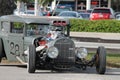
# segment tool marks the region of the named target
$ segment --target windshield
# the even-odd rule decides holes
[[[65,32],[65,28],[63,27],[58,27],[49,25],[35,24],[28,24],[26,25],[27,29],[26,27],[27,31],[26,29],[26,35],[29,36],[42,35],[46,35],[52,31],[53,32],[58,32],[65,33],[64,30]]]
[[[80,13],[79,15],[83,16],[82,17],[82,18],[87,19],[91,16],[90,15],[89,13]]]
[[[64,12],[59,15],[60,16],[66,16],[73,17],[77,17],[77,14],[76,13],[68,12]]]
[[[56,12],[66,11],[70,11],[70,9],[68,8],[58,8],[57,7]]]
[[[39,35],[43,35],[48,33],[47,32],[49,31],[49,25],[36,24],[27,24],[27,36]]]
[[[96,9],[92,11],[94,12],[92,13],[111,13],[109,9]]]

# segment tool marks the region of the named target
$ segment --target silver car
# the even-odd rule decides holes
[[[58,16],[68,18],[77,18],[82,19],[82,18],[81,14],[80,16],[78,12],[74,11],[63,11],[59,14],[58,15]]]
[[[96,67],[96,71],[100,74],[104,74],[106,69],[106,55],[105,48],[102,46],[98,47],[97,52],[97,53],[93,55],[93,58],[89,61],[85,59],[88,53],[87,49],[83,47],[78,47],[80,48],[75,47],[75,43],[74,42],[70,37],[70,24],[69,20],[64,18],[58,17],[50,17],[30,16],[23,16],[7,15],[9,16],[4,16],[0,17],[0,63],[2,59],[4,56],[7,60],[12,61],[19,61],[22,63],[27,65],[27,69],[29,73],[35,73],[35,70],[38,69],[42,69],[61,70],[71,69],[72,67],[76,67],[85,70],[87,66],[91,66],[92,67],[95,63]]]

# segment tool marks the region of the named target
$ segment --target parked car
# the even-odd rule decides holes
[[[85,19],[89,20],[90,16],[90,13],[79,13],[79,15],[81,15],[83,19]]]
[[[78,13],[91,13],[92,11],[92,9],[87,9],[89,10],[78,10]]]
[[[27,10],[23,12],[20,12],[20,15],[17,10],[14,14],[14,15],[18,15],[31,16],[35,16],[35,14],[34,10]],[[43,13],[41,12],[38,13],[39,16],[43,16]]]
[[[120,12],[115,12],[115,19],[116,17],[116,16],[120,14]]]
[[[90,20],[97,20],[110,19],[114,19],[115,18],[113,9],[112,8],[102,7],[97,7],[93,9],[90,16]]]
[[[70,21],[67,19],[62,18],[60,17],[56,17],[32,16],[24,16],[6,15],[8,16],[4,16],[0,17],[0,63],[2,59],[4,56],[7,60],[12,61],[19,61],[22,63],[27,65],[27,69],[29,73],[35,73],[35,70],[38,69],[42,69],[61,70],[71,69],[72,67],[76,67],[85,70],[87,66],[93,67],[91,66],[96,65],[96,69],[97,73],[102,74],[104,74],[106,69],[106,55],[105,48],[102,46],[98,47],[97,51],[90,60],[85,59],[88,53],[87,49],[83,47],[75,47],[75,43],[74,42],[70,37]]]
[[[58,16],[66,18],[77,18],[82,19],[82,17],[78,12],[74,11],[64,11],[59,14],[58,15]]]
[[[25,13],[21,15],[33,16],[35,15],[35,14],[34,10],[28,10],[24,12]]]
[[[69,6],[58,6],[55,8],[56,9],[52,11],[51,15],[56,16],[61,12],[64,11],[72,11],[72,8]]]
[[[87,13],[91,13],[92,11],[92,9],[90,9],[86,10]]]
[[[118,14],[117,16],[116,14],[116,19],[119,20],[120,20],[120,14]]]
[[[18,11],[16,8],[13,13],[15,15],[19,15],[24,14],[24,11]]]
[[[25,13],[21,15],[33,16],[35,15],[35,11],[33,10],[27,10],[24,12]],[[39,16],[43,16],[43,13],[41,12],[38,13]]]

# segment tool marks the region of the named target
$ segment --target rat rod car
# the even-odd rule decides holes
[[[59,17],[49,17],[29,16],[21,16],[9,15],[5,15],[7,16],[2,16],[0,19],[0,63],[2,59],[4,56],[7,60],[12,61],[19,61],[22,63],[27,65],[27,69],[29,73],[34,73],[36,69],[46,69],[48,68],[52,70],[62,70],[69,69],[72,67],[76,67],[85,70],[87,66],[90,66],[91,67],[95,65],[96,66],[96,70],[98,74],[104,74],[106,70],[106,52],[104,47],[103,46],[99,46],[97,50],[95,55],[90,59],[92,60],[87,60],[86,57],[88,53],[87,49],[82,47],[75,47],[75,43],[74,42],[70,37],[70,23],[68,19],[66,19]]]

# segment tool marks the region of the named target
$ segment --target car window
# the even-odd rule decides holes
[[[13,33],[17,33],[18,34],[23,33],[24,23],[15,22],[11,22],[11,28],[10,32]]]
[[[80,13],[79,15],[83,16],[81,17],[85,19],[90,17],[90,14],[88,14],[82,13],[84,14]]]
[[[4,21],[5,22],[1,22],[1,30],[5,32],[9,32],[10,30],[10,22]]]
[[[110,10],[111,9],[95,9],[94,8],[93,13],[111,13]]]
[[[70,11],[70,9],[68,8],[58,8],[54,11],[58,12],[65,11]]]
[[[25,12],[25,14],[34,14],[34,12]]]
[[[61,13],[60,16],[68,16],[73,17],[77,17],[76,13],[64,12],[66,13]]]
[[[27,29],[26,32],[27,30],[26,34],[27,33],[26,35],[28,36],[41,35],[47,34],[49,30],[49,25],[35,24],[28,24],[26,25]]]
[[[67,14],[66,13],[62,13],[58,16],[67,16]]]
[[[23,16],[24,14],[27,15],[34,15],[36,13],[33,11],[28,11],[24,12]],[[43,16],[42,12],[39,12],[39,16]]]
[[[77,17],[76,13],[68,13],[68,16]]]
[[[46,35],[52,31],[54,32],[55,31],[60,32],[64,34],[68,34],[66,32],[67,28],[66,30],[67,27],[63,27],[59,26],[55,27],[57,26],[48,25],[38,24],[27,24],[26,27],[26,36],[30,36],[43,35],[45,36]]]

